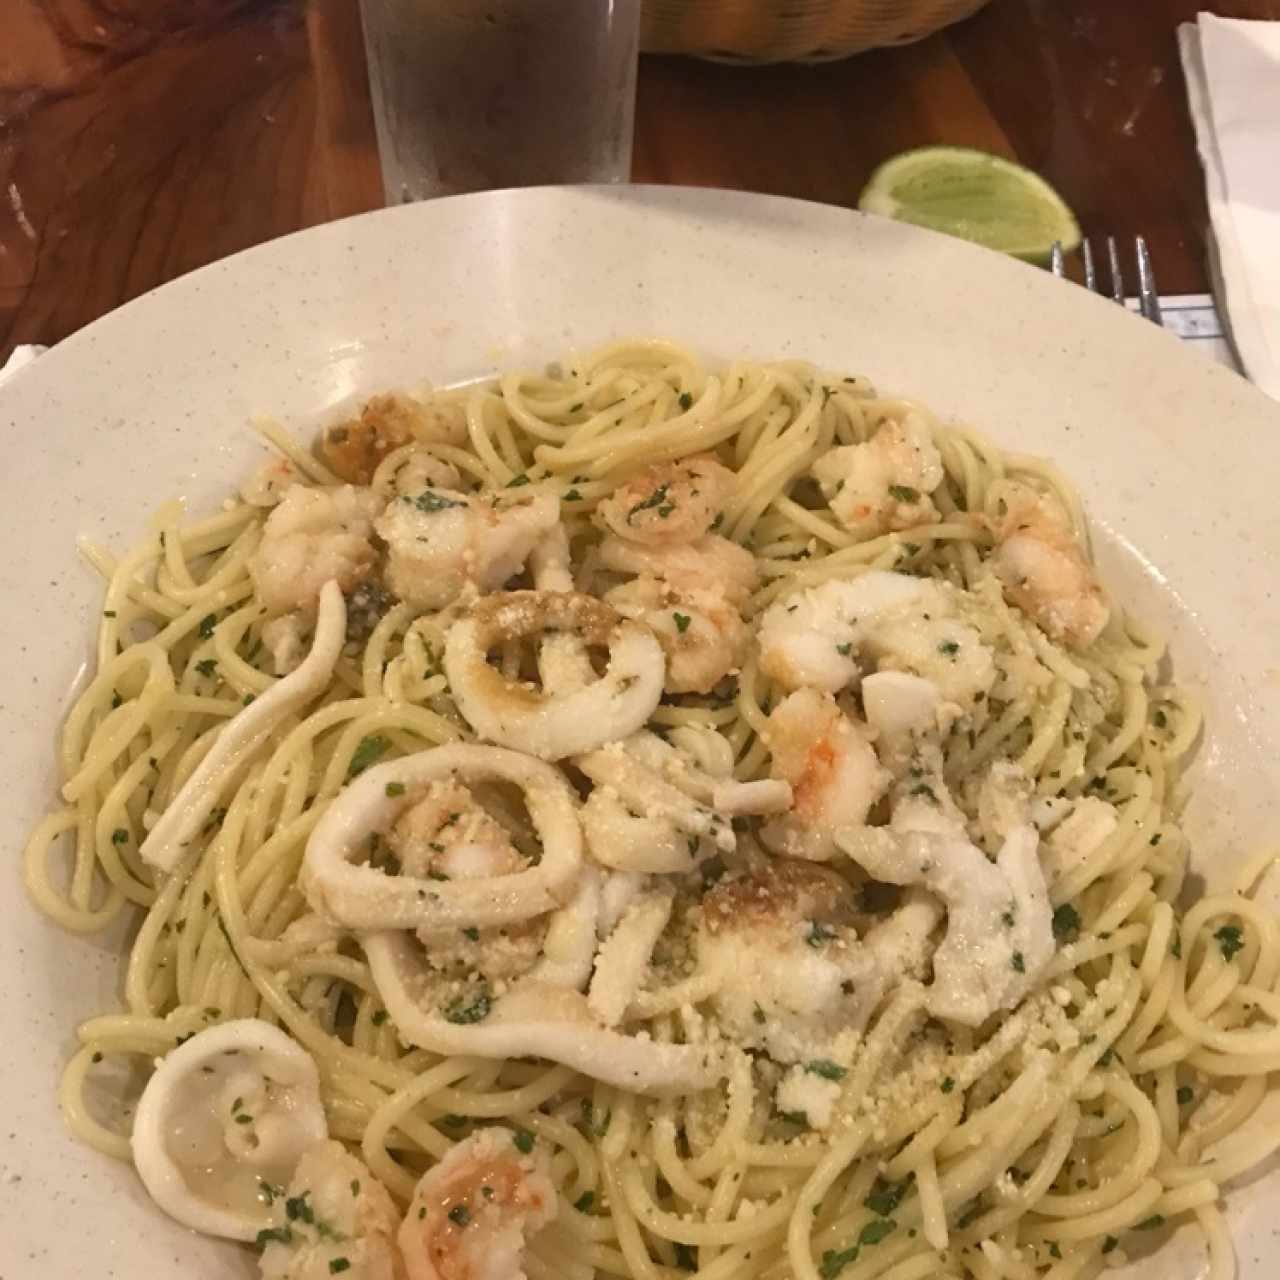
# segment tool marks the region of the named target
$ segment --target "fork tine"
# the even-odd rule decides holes
[[[1090,240],[1086,237],[1083,241],[1083,251],[1085,275],[1085,285],[1091,291],[1098,292],[1098,284],[1096,267]]]
[[[1052,244],[1050,259],[1050,268],[1053,275],[1059,278],[1063,278],[1065,274],[1065,268],[1063,252],[1061,242],[1056,241]]]
[[[1123,305],[1125,300],[1124,282],[1120,264],[1117,244],[1114,236],[1107,236],[1107,248],[1111,281],[1111,294],[1114,301]]]
[[[1148,248],[1145,237],[1138,235],[1135,242],[1139,282],[1139,299],[1141,315],[1159,326],[1163,325],[1158,293]]]

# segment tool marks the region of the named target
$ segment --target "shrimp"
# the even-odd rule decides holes
[[[759,577],[755,559],[749,551],[718,535],[708,534],[689,544],[657,547],[641,546],[616,537],[605,537],[599,548],[599,561],[602,568],[613,572],[638,575],[648,575],[662,579],[676,592],[719,591],[733,607],[741,608],[756,587]]]
[[[868,442],[829,450],[810,468],[837,519],[861,541],[894,530],[901,530],[936,521],[939,513],[929,496],[942,482],[944,474],[941,458],[926,422],[917,414],[908,412],[901,421],[887,421]]]
[[[388,1192],[359,1159],[351,1155],[336,1141],[324,1141],[304,1153],[287,1188],[271,1188],[269,1194],[280,1207],[280,1224],[260,1236],[265,1246],[260,1261],[262,1280],[326,1280],[339,1272],[350,1280],[405,1280],[405,1271],[394,1239],[401,1220]]]
[[[1111,610],[1083,547],[1074,535],[1064,514],[1052,500],[1023,487],[1022,494],[1009,503],[1005,516],[994,528],[999,545],[991,562],[1010,602],[1025,612],[1052,638],[1079,650],[1091,644],[1108,624]]]
[[[499,508],[478,497],[451,490],[428,488],[415,496],[393,499],[374,527],[388,547],[388,582],[402,601],[422,609],[440,609],[452,602],[469,583],[483,592],[495,590],[520,571],[539,539],[559,521],[559,503],[555,497],[543,494]]]
[[[359,416],[331,426],[324,433],[318,445],[319,455],[337,476],[354,484],[368,485],[383,458],[390,452],[415,440],[436,440],[454,444],[463,444],[467,436],[465,414],[460,403],[434,401],[423,403],[405,395],[393,393],[375,396],[365,403]]]
[[[667,693],[709,693],[724,676],[741,666],[750,634],[739,613],[718,590],[675,591],[666,583],[647,574],[607,591],[603,598],[623,616],[643,622],[654,632],[667,657],[664,688]]]
[[[316,607],[321,588],[328,580],[336,580],[343,591],[348,592],[372,573],[377,559],[371,540],[373,522],[383,508],[384,500],[368,490],[349,486],[324,489],[293,485],[267,519],[261,542],[249,566],[261,601],[272,615]]]
[[[529,1239],[556,1217],[558,1202],[545,1157],[535,1143],[529,1151],[525,1135],[500,1127],[481,1128],[455,1147],[419,1180],[398,1236],[408,1280],[525,1280],[524,1251]]]
[[[795,800],[791,812],[766,824],[760,831],[762,842],[775,852],[816,861],[830,860],[836,848],[834,833],[839,826],[864,824],[870,809],[887,788],[891,776],[880,764],[861,726],[843,713],[832,696],[803,688],[785,698],[770,714],[765,735],[772,754],[772,775],[791,784]]]
[[[660,547],[695,542],[709,532],[736,487],[736,476],[709,455],[699,455],[676,462],[656,464],[633,478],[598,505],[598,513],[607,527],[620,538],[645,546]]]

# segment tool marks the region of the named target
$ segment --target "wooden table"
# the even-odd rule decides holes
[[[3,0],[0,56],[0,361],[18,342],[54,342],[135,295],[214,259],[297,228],[376,207],[382,196],[355,0]],[[822,66],[733,67],[672,57],[643,58],[638,93],[634,174],[636,181],[726,186],[851,205],[874,165],[896,151],[926,142],[969,144],[1016,157],[1047,175],[1077,212],[1088,234],[1148,235],[1163,292],[1204,290],[1204,195],[1175,44],[1175,27],[1205,7],[1230,16],[1280,18],[1278,0],[996,0],[977,17],[921,43]]]

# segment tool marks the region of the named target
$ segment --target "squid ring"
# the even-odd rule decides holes
[[[471,744],[448,744],[368,769],[330,805],[308,839],[301,880],[308,901],[320,915],[353,929],[435,929],[507,923],[529,919],[564,905],[573,896],[583,859],[583,844],[574,795],[565,777],[551,765],[504,748]],[[440,881],[405,875],[390,876],[373,867],[354,865],[351,859],[365,840],[388,831],[401,812],[415,804],[416,795],[431,783],[453,778],[466,782],[500,780],[520,786],[543,853],[538,864],[515,874],[464,880]]]
[[[482,738],[550,761],[582,753],[627,736],[642,727],[659,703],[666,675],[662,649],[651,631],[640,623],[624,619],[603,602],[584,594],[520,591],[488,596],[449,630],[443,662],[455,701],[468,722]],[[551,694],[509,680],[487,662],[487,654],[496,644],[542,632],[572,634],[588,645],[607,646],[610,656],[605,674],[576,689]]]
[[[429,1008],[422,996],[427,962],[416,953],[411,935],[395,930],[366,934],[361,939],[376,987],[401,1037],[409,1043],[440,1054],[500,1058],[535,1056],[566,1065],[616,1087],[646,1094],[685,1093],[709,1087],[726,1074],[724,1060],[713,1046],[670,1043],[602,1028],[582,993],[530,979],[502,995],[480,998],[462,1010]]]

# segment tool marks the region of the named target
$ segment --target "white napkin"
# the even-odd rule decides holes
[[[1192,115],[1206,177],[1208,204],[1217,254],[1216,266],[1231,333],[1248,376],[1263,390],[1280,400],[1280,22],[1225,19],[1201,12],[1196,23],[1179,27],[1179,40]]]

